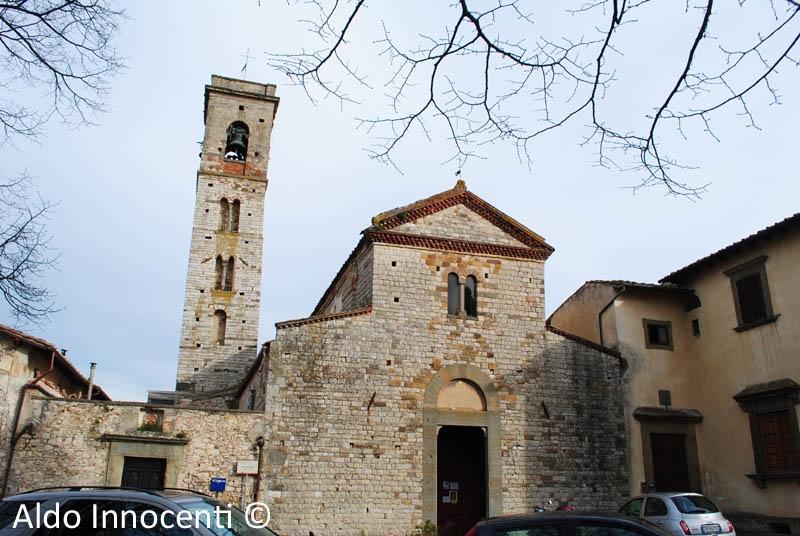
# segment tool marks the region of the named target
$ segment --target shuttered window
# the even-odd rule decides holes
[[[760,272],[740,277],[735,283],[741,315],[741,324],[748,324],[768,317]]]
[[[761,256],[723,272],[730,278],[737,320],[736,331],[742,331],[775,321],[779,315],[773,313],[765,264],[767,257]]]
[[[800,401],[800,385],[791,378],[781,378],[758,384],[749,385],[733,397],[749,415],[750,427],[754,458],[755,473],[746,475],[754,479],[760,487],[764,487],[767,481],[773,479],[800,478],[800,425],[797,418],[796,406]]]
[[[763,453],[764,473],[784,473],[796,471],[798,467],[798,454],[791,421],[791,413],[787,411],[780,411],[776,412],[766,413],[757,415],[760,436]]]

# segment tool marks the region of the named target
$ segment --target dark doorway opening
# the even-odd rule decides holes
[[[685,443],[685,434],[670,434],[650,433],[655,491],[690,491],[690,483],[688,466]]]
[[[487,494],[487,480],[486,435],[483,429],[478,427],[444,426],[439,429],[437,440],[437,522],[439,536],[462,536],[478,521],[486,516]]]
[[[164,488],[164,480],[166,465],[166,460],[158,458],[125,457],[124,462],[121,486],[146,489],[160,490]]]

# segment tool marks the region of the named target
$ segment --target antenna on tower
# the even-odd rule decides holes
[[[241,55],[239,56],[244,58],[244,64],[241,70],[242,75],[243,79],[247,79],[247,71],[249,59],[256,59],[253,57],[249,56],[249,49],[248,47],[245,55]]]

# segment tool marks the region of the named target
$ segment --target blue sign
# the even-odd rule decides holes
[[[222,477],[211,477],[209,488],[211,492],[224,492],[226,488],[227,479]]]

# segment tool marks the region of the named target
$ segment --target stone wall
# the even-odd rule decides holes
[[[31,416],[41,422],[34,436],[24,435],[18,443],[10,480],[10,493],[50,486],[87,485],[120,485],[123,456],[167,458],[167,486],[186,488],[207,492],[210,477],[228,477],[228,489],[221,497],[238,505],[242,494],[243,477],[234,475],[237,460],[255,460],[256,456],[253,446],[256,436],[263,434],[263,414],[259,412],[232,411],[149,406],[123,402],[102,402],[36,398],[32,402]],[[163,412],[163,428],[161,432],[139,432],[145,412]],[[248,495],[252,493],[255,478],[246,476]]]
[[[324,315],[359,309],[367,307],[372,304],[372,267],[373,263],[371,247],[366,247],[356,252],[354,257],[348,261],[324,295],[322,300],[314,312],[319,315]]]
[[[461,254],[375,244],[373,252],[373,308],[356,316],[278,325],[277,339],[271,343],[266,398],[269,447],[265,472],[267,495],[273,503],[276,527],[285,534],[331,533],[406,534],[426,518],[435,519],[435,478],[425,458],[431,447],[424,404],[427,389],[456,370],[475,371],[499,397],[497,429],[489,430],[489,458],[499,460],[500,480],[490,483],[490,514],[526,512],[552,498],[568,497],[577,508],[614,509],[627,491],[625,439],[618,358],[547,331],[544,321],[543,262]],[[475,275],[479,282],[478,319],[447,315],[447,274]]]
[[[52,349],[48,351],[38,346],[27,344],[4,333],[0,333],[0,467],[5,468],[8,450],[12,437],[12,430],[14,418],[21,391],[27,382],[50,370],[39,382],[35,388],[26,390],[20,416],[20,429],[31,417],[31,396],[46,394],[50,396],[70,398],[80,398],[86,396],[87,384],[75,380],[74,373],[69,375],[57,360],[54,364],[55,368],[50,371]],[[4,475],[0,471],[0,486]]]
[[[394,231],[422,236],[437,237],[443,237],[455,239],[519,247],[524,246],[521,242],[501,230],[483,218],[479,217],[469,208],[460,203],[429,216],[423,217],[401,225],[393,229]]]
[[[265,401],[267,385],[270,350],[270,343],[265,343],[260,351],[257,362],[253,364],[255,368],[250,370],[245,384],[239,388],[237,405],[238,409],[257,410],[263,411],[265,408]]]

